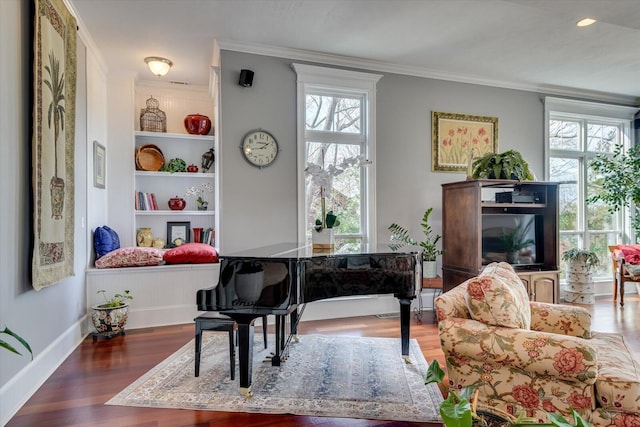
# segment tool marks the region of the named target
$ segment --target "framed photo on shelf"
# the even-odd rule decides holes
[[[432,171],[457,172],[470,172],[472,160],[488,153],[493,153],[497,152],[498,136],[498,117],[478,116],[432,111]]]
[[[168,246],[180,246],[181,244],[190,242],[190,235],[191,223],[187,221],[188,222],[167,222],[167,242]]]
[[[106,151],[105,147],[98,142],[94,140],[93,143],[94,182],[94,187],[104,189],[106,181]]]

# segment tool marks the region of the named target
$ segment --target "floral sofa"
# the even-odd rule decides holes
[[[470,279],[436,299],[441,345],[445,354],[450,385],[458,388],[475,383],[479,384],[479,405],[516,416],[522,414],[546,422],[548,412],[558,412],[568,416],[572,407],[595,426],[640,427],[640,366],[619,334],[591,332],[591,315],[586,309],[579,307],[530,302],[522,283],[508,263],[494,263],[487,266],[478,277]]]

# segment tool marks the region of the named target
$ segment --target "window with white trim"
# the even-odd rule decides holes
[[[322,199],[324,199],[324,213],[331,211],[338,217],[339,225],[334,227],[335,243],[337,247],[347,244],[376,243],[375,230],[375,122],[375,87],[380,75],[299,64],[292,65],[297,74],[298,151],[298,239],[302,242],[311,242],[311,233],[317,220],[322,220]],[[309,173],[315,169],[317,174]]]
[[[627,149],[631,143],[630,125],[634,109],[622,107],[553,98],[546,98],[545,103],[547,146],[547,180],[560,183],[559,189],[560,254],[572,248],[593,250],[602,261],[594,273],[595,278],[611,280],[611,263],[605,261],[609,258],[608,246],[623,242],[623,236],[630,230],[625,211],[611,214],[603,202],[588,202],[588,199],[597,193],[599,187],[598,180],[602,178],[588,165],[598,155],[611,155],[616,146],[622,145]]]

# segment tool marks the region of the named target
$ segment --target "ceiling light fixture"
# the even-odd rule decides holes
[[[593,24],[598,21],[592,18],[585,18],[580,20],[579,20],[576,25],[579,27],[585,27]]]
[[[159,57],[146,57],[144,60],[147,64],[152,73],[158,76],[162,76],[166,75],[173,64],[171,60],[165,58]]]

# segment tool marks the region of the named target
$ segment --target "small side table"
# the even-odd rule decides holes
[[[422,322],[422,316],[424,309],[422,299],[422,291],[426,289],[432,289],[433,291],[432,306],[434,310],[434,321],[437,317],[435,311],[435,298],[442,293],[443,287],[442,277],[438,276],[434,278],[423,278],[422,287],[418,296],[418,307],[414,309],[414,313],[418,322]]]

